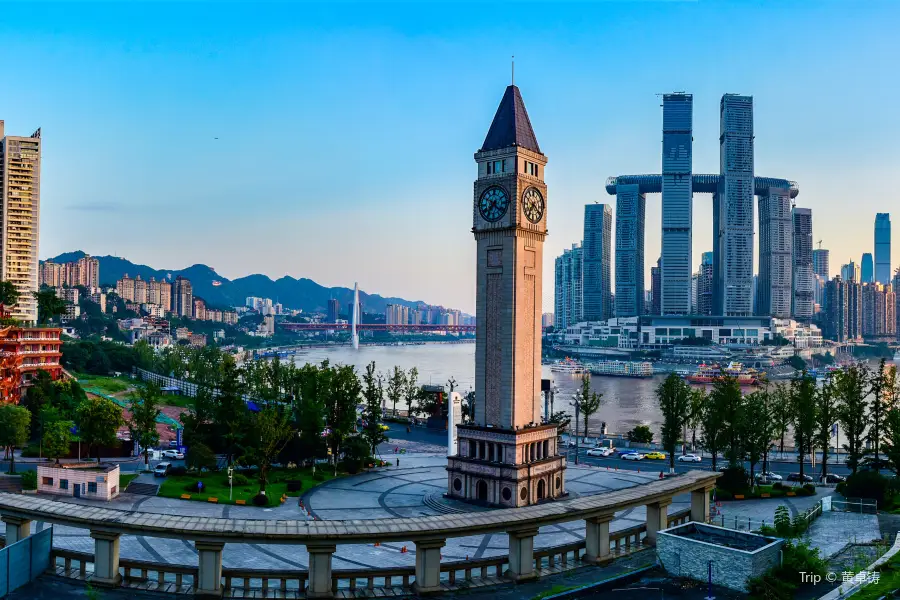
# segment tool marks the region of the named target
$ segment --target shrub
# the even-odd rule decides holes
[[[169,468],[168,474],[171,476],[182,476],[186,475],[187,471],[186,467],[178,465],[179,466],[173,466]]]
[[[810,483],[806,483],[799,489],[796,491],[802,495],[814,495],[816,492],[815,486]]]
[[[21,480],[22,486],[24,490],[33,490],[37,489],[37,471],[24,471],[21,475]]]
[[[252,502],[255,506],[268,506],[268,497],[264,494],[260,493],[253,497]]]
[[[774,524],[776,533],[780,536],[785,537],[790,537],[793,533],[793,527],[787,507],[783,505],[779,505],[776,509],[774,517]]]
[[[733,500],[733,494],[729,491],[725,489],[716,488],[715,492],[715,496],[717,500]]]
[[[217,460],[215,455],[209,447],[204,444],[196,441],[189,449],[186,458],[185,462],[188,468],[200,471],[205,470],[214,470],[217,466]]]
[[[347,440],[344,446],[344,460],[343,458],[344,469],[351,474],[358,472],[369,459],[370,449],[367,442],[362,437],[354,437]]]
[[[890,494],[890,481],[885,476],[873,471],[860,471],[849,476],[841,493],[846,497],[872,499],[876,500],[881,507]]]
[[[232,486],[245,486],[250,484],[248,477],[240,473],[234,473],[232,477]]]
[[[318,471],[313,475],[313,479],[320,482],[325,480],[325,475]]]
[[[288,492],[294,492],[302,490],[303,484],[303,480],[288,480],[286,483]]]
[[[652,442],[653,438],[653,433],[649,426],[645,425],[637,425],[630,431],[627,434],[629,441],[646,444]]]
[[[734,494],[745,494],[749,489],[749,477],[747,472],[743,466],[729,466],[723,473],[721,477],[717,480],[716,484],[718,488],[727,490]]]
[[[21,450],[21,457],[26,458],[35,458],[40,456],[40,450],[38,444],[30,444]]]
[[[784,491],[786,487],[782,482],[778,481],[776,481],[772,486],[773,490],[775,490]]]

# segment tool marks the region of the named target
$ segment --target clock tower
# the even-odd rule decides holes
[[[448,495],[500,506],[521,506],[564,495],[565,458],[557,453],[557,426],[542,423],[540,395],[543,242],[547,234],[547,187],[543,180],[547,157],[541,152],[518,87],[511,85],[506,89],[482,147],[474,154],[478,169],[473,194],[473,232],[477,244],[476,369],[474,423],[458,427],[458,455],[448,459]]]

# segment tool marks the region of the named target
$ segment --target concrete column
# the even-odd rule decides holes
[[[2,521],[6,524],[5,545],[8,546],[29,536],[31,520],[10,516],[3,516]]]
[[[306,548],[309,555],[309,566],[308,571],[309,579],[306,594],[308,598],[333,598],[332,581],[332,556],[336,549],[336,544],[307,544]]]
[[[120,534],[101,531],[91,531],[90,536],[95,540],[94,573],[90,583],[94,585],[113,587],[118,587],[122,578],[119,572],[119,542]]]
[[[646,507],[647,512],[646,521],[646,534],[647,544],[656,545],[657,532],[667,528],[667,508],[671,503],[671,497],[656,503],[648,504]]]
[[[440,579],[441,549],[446,543],[446,539],[432,539],[415,541],[416,551],[416,558],[414,591],[419,594],[435,593],[441,591]]]
[[[597,564],[605,561],[610,558],[610,546],[609,525],[614,517],[613,513],[586,519],[586,552],[584,561]]]
[[[692,521],[704,523],[708,522],[710,508],[709,499],[709,494],[712,488],[703,488],[691,491],[691,512],[690,517]]]
[[[195,595],[203,597],[221,597],[223,592],[222,579],[222,550],[225,542],[199,542],[194,543],[199,555],[198,577],[195,586]]]
[[[526,580],[536,578],[537,574],[534,567],[533,544],[534,536],[538,534],[538,529],[534,528],[535,529],[508,531],[509,543],[509,569],[505,574],[508,578],[517,582]]]

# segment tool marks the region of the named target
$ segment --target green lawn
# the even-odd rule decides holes
[[[127,487],[131,481],[138,477],[139,475],[137,472],[132,474],[120,474],[119,487],[120,491],[124,491]]]
[[[136,385],[136,381],[124,376],[120,377],[109,377],[80,373],[73,373],[82,387],[93,387],[98,389],[107,394],[112,395],[126,390]]]
[[[190,494],[190,500],[207,502],[210,497],[216,497],[219,503],[236,504],[236,500],[242,500],[248,505],[252,505],[252,498],[259,492],[259,484],[255,477],[249,479],[247,484],[233,486],[231,500],[229,500],[229,485],[226,471],[206,473],[199,477],[195,475],[168,476],[157,492],[160,497],[179,498],[184,494]],[[269,506],[278,506],[283,494],[295,497],[324,482],[334,478],[333,471],[327,468],[317,468],[317,473],[324,478],[320,481],[313,479],[311,468],[295,469],[276,469],[271,472],[266,489],[266,493],[269,499]],[[286,480],[299,480],[303,482],[302,491],[288,493]],[[191,486],[199,480],[203,482],[204,488],[202,493],[188,491]]]
[[[891,595],[889,594],[900,587],[900,554],[893,557],[880,567],[880,575],[878,583],[871,583],[862,588],[859,592],[853,595],[853,599],[864,600],[875,600]]]

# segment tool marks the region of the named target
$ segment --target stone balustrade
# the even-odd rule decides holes
[[[31,520],[89,529],[96,545],[93,555],[53,549],[56,574],[90,580],[96,585],[125,586],[210,597],[233,596],[235,590],[264,590],[263,596],[331,598],[340,590],[377,595],[430,594],[458,586],[488,585],[506,581],[523,581],[589,562],[596,564],[654,544],[657,531],[689,520],[707,522],[709,510],[709,492],[719,474],[701,470],[601,495],[575,498],[515,509],[399,519],[330,521],[276,521],[179,516],[127,511],[0,493],[0,517],[6,524],[7,540],[15,541],[29,535]],[[222,568],[222,549],[226,543],[304,544],[309,554],[308,570],[264,571]],[[339,544],[409,541],[415,545],[415,567],[332,570],[332,557]],[[124,534],[177,539],[193,542],[198,554],[197,566],[183,566],[119,559],[119,537]],[[441,550],[447,539],[480,533],[506,533],[509,538],[509,555],[461,562],[441,562]],[[585,541],[536,551],[533,543],[540,526],[585,520]],[[616,512],[644,505],[647,509],[647,524],[613,532],[608,527]],[[674,515],[667,512],[674,495],[691,493],[691,507]]]

